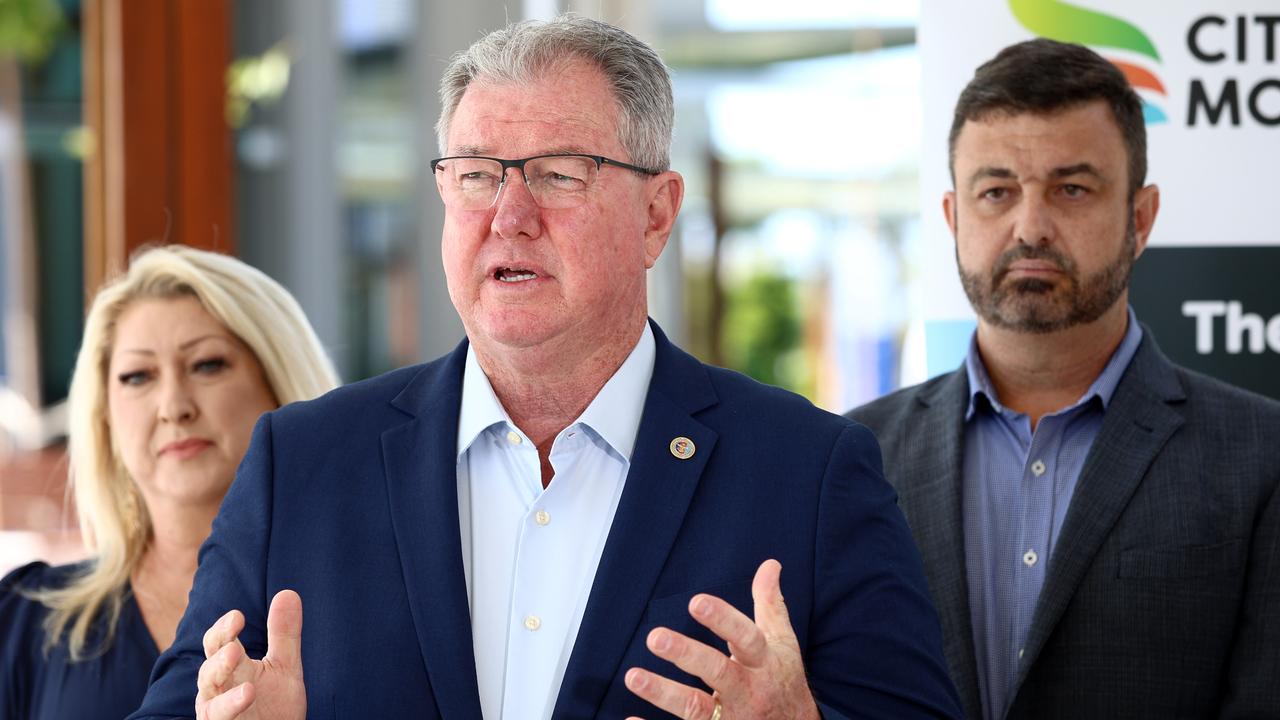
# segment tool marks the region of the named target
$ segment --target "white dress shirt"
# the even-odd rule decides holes
[[[636,347],[579,417],[556,437],[550,455],[555,478],[544,491],[537,448],[510,420],[470,348],[467,354],[459,419],[457,475],[462,550],[471,614],[473,643],[482,713],[487,720],[550,718],[579,629],[602,552],[623,489],[654,364],[655,343],[647,322]]]

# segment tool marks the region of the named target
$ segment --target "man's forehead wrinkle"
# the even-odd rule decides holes
[[[482,116],[456,127],[461,141],[451,145],[450,155],[465,155],[498,156],[497,148],[521,142],[532,143],[533,149],[525,151],[529,155],[560,153],[606,154],[598,144],[601,139],[614,138],[616,134],[604,129],[597,123],[584,122],[571,118],[542,119],[488,118]]]
[[[538,125],[575,126],[591,129],[602,129],[610,118],[604,108],[595,107],[584,99],[581,103],[575,101],[572,93],[527,93],[514,88],[508,96],[469,98],[474,101],[469,104],[465,97],[462,107],[466,112],[460,114],[467,120],[462,129],[476,128],[482,133],[486,127],[496,126],[533,127]]]
[[[1058,142],[1052,130],[1025,132],[989,127],[961,140],[957,147],[954,172],[970,187],[986,179],[1006,179],[1021,183],[1044,182],[1076,176],[1089,176],[1105,182],[1122,168],[1116,166],[1124,160],[1108,157],[1096,148],[1083,143],[1072,134],[1063,135]]]
[[[969,185],[972,186],[985,179],[1005,179],[1017,181],[1027,181],[1039,179],[1042,173],[1036,172],[1029,173],[1024,176],[1017,172],[1006,167],[987,165],[978,168],[969,177]],[[1086,161],[1058,166],[1049,169],[1047,173],[1043,173],[1045,177],[1056,179],[1068,178],[1073,176],[1084,175],[1092,176],[1101,180],[1106,180],[1106,174],[1093,164]]]
[[[607,154],[598,144],[618,137],[616,128],[608,127],[605,118],[577,112],[566,112],[561,108],[533,108],[527,115],[519,105],[497,110],[485,110],[472,114],[461,114],[450,132],[458,138],[451,146],[450,154],[463,155],[495,155],[495,148],[523,142],[537,146],[530,154],[538,154],[560,152],[576,152],[594,154]]]
[[[528,157],[532,157],[544,155],[571,154],[593,155],[595,149],[579,144],[564,144],[549,146]],[[459,156],[472,156],[495,157],[488,146],[474,145],[464,145],[453,147],[451,154]],[[518,159],[516,158],[503,158],[507,159]]]
[[[547,119],[562,120],[575,115],[582,122],[616,121],[617,104],[613,89],[604,73],[594,64],[583,61],[568,60],[554,63],[554,72],[542,72],[517,82],[489,76],[480,76],[473,80],[464,94],[460,104],[465,104],[469,96],[480,93],[498,96],[505,101],[503,108],[520,107],[523,115],[532,118],[542,111],[553,117]]]
[[[968,183],[971,186],[983,179],[991,178],[1006,179],[1018,179],[1018,174],[1005,167],[986,165],[979,168],[970,175]]]
[[[1099,178],[1103,178],[1104,174],[1097,166],[1090,162],[1086,161],[1082,161],[1074,164],[1060,166],[1053,169],[1050,174],[1054,177],[1067,177],[1075,175],[1091,175]]]
[[[495,133],[506,137],[510,133],[535,132],[541,129],[553,130],[558,133],[560,128],[564,128],[599,131],[604,125],[589,118],[562,114],[542,113],[515,117],[493,113],[477,116],[471,127],[483,135],[488,128],[502,128]]]

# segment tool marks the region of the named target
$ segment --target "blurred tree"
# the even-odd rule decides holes
[[[730,289],[727,298],[722,340],[728,365],[762,382],[780,386],[803,393],[810,389],[807,374],[794,362],[801,343],[803,328],[795,281],[771,270],[762,269]]]
[[[42,60],[52,47],[55,36],[64,21],[61,9],[55,0],[0,0],[0,58],[15,59],[28,62]]]

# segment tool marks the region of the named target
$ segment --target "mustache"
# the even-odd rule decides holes
[[[1066,275],[1074,274],[1075,264],[1066,256],[1049,247],[1020,245],[1002,253],[997,259],[992,271],[993,284],[998,285],[1008,273],[1011,265],[1020,260],[1033,260],[1050,262]]]

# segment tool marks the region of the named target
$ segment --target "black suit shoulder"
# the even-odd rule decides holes
[[[1188,402],[1195,412],[1203,412],[1228,416],[1234,420],[1246,419],[1275,427],[1280,425],[1280,401],[1264,396],[1204,374],[1175,364],[1174,370],[1186,393]]]
[[[865,425],[874,435],[882,449],[887,479],[901,492],[910,478],[903,478],[899,470],[906,459],[948,451],[939,445],[940,436],[959,432],[963,419],[968,378],[961,369],[896,391],[847,412],[844,417]]]
[[[869,426],[879,437],[879,430],[909,419],[914,412],[927,405],[925,400],[934,398],[944,391],[946,385],[956,381],[955,372],[944,374],[918,384],[897,390],[846,412],[844,417]]]
[[[1184,424],[1170,439],[1169,445],[1162,454],[1169,456],[1163,466],[1172,474],[1180,466],[1199,468],[1206,478],[1212,478],[1208,485],[1228,494],[1251,495],[1259,508],[1280,489],[1280,402],[1175,364],[1174,371],[1185,393],[1185,399],[1170,406],[1182,416]]]
[[[1261,488],[1273,487],[1280,474],[1280,445],[1273,440],[1280,431],[1280,402],[1174,363],[1161,352],[1148,332],[1117,389],[1116,410],[1140,426],[1147,422],[1147,413],[1166,408],[1180,418],[1179,424],[1160,453],[1158,465],[1164,474],[1185,476],[1194,468],[1203,468],[1204,477],[1226,478],[1208,468],[1225,467],[1249,480],[1244,484]],[[1122,393],[1129,399],[1119,403]]]

